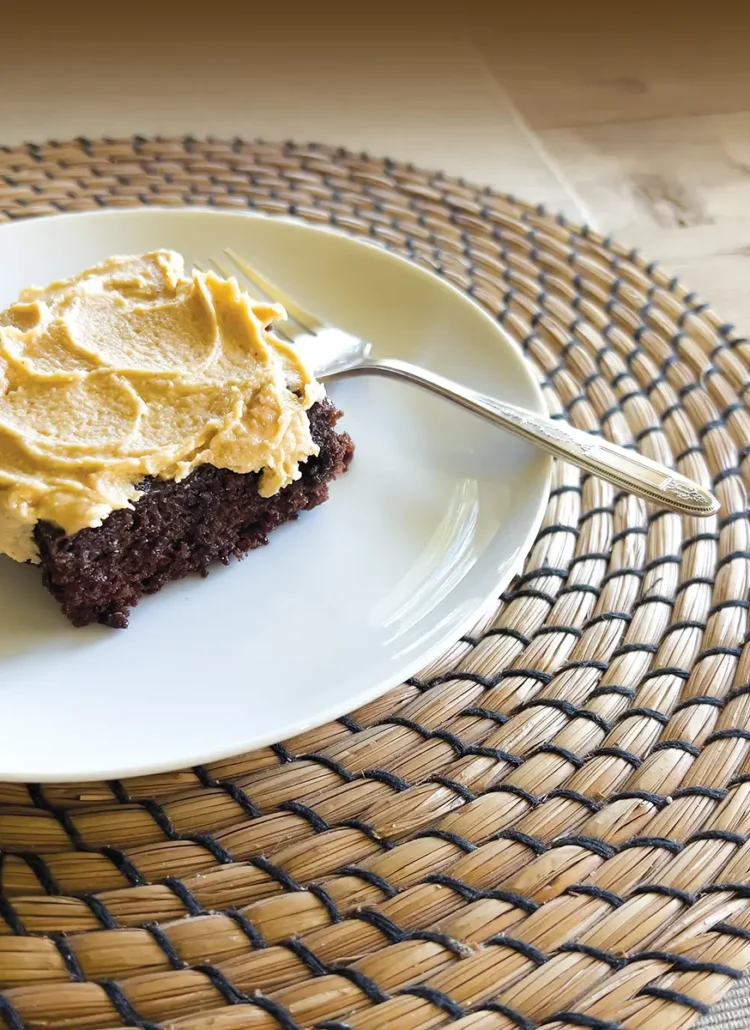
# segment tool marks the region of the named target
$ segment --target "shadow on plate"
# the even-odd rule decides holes
[[[62,643],[66,648],[92,643],[89,630],[75,629],[67,622],[55,601],[42,584],[40,571],[34,567],[17,563],[4,556],[0,556],[0,663],[7,659],[41,648]]]

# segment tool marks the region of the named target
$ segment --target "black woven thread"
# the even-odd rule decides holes
[[[720,657],[724,656],[739,659],[741,652],[740,648],[724,646],[715,646],[702,651],[697,657],[695,662],[699,662],[709,657]]]
[[[234,860],[231,855],[211,834],[205,833],[196,833],[173,838],[188,842],[197,844],[209,851],[219,864],[227,865],[232,864]]]
[[[632,889],[631,895],[653,894],[665,897],[671,900],[677,900],[688,906],[694,905],[696,899],[696,895],[692,893],[669,886],[661,884],[642,884]]]
[[[392,716],[381,719],[379,724],[385,724],[402,726],[415,732],[425,740],[441,740],[447,743],[459,758],[469,755],[476,755],[490,757],[507,762],[515,766],[523,764],[524,758],[499,749],[489,748],[483,748],[477,745],[465,745],[458,736],[445,730],[429,730],[414,720],[399,716]],[[494,681],[487,681],[489,686],[494,685]]]
[[[741,685],[731,689],[726,696],[726,702],[727,704],[739,697],[747,695],[750,691],[750,683],[745,683]]]
[[[306,887],[307,892],[311,894],[317,898],[325,908],[333,924],[342,921],[343,917],[336,903],[324,885],[320,884],[311,884]]]
[[[470,1010],[473,1012],[493,1012],[501,1015],[516,1025],[517,1030],[534,1030],[535,1026],[534,1022],[515,1010],[508,1006],[498,1002],[488,1001],[475,1006]]]
[[[544,798],[533,794],[527,790],[514,784],[502,782],[494,785],[488,788],[484,793],[508,793],[517,796],[526,802],[533,808],[538,806]]]
[[[535,698],[518,706],[514,711],[522,711],[539,707],[552,708],[562,712],[570,719],[583,718],[592,722],[606,733],[610,731],[611,726],[602,716],[597,713],[577,706],[566,700],[557,698]],[[600,667],[604,663],[567,663],[561,671],[578,667]]]
[[[651,654],[655,654],[659,651],[657,645],[642,643],[632,643],[622,645],[615,650],[612,655],[613,659],[629,653],[634,653],[639,651]]]
[[[222,914],[230,918],[246,936],[249,942],[254,949],[259,949],[267,947],[266,942],[261,933],[247,917],[238,908],[233,907],[222,910]]]
[[[587,593],[598,599],[601,592],[600,588],[591,584],[577,583],[564,586],[559,592],[560,596],[565,596],[572,593],[580,594]],[[550,627],[550,632],[566,632],[580,637],[583,631],[570,627],[554,626],[556,627]],[[596,621],[603,621],[603,617],[597,617]],[[590,621],[587,625],[592,625]],[[593,557],[589,554],[588,558]],[[620,617],[616,614],[615,618]],[[600,556],[592,556],[597,558]]]
[[[702,786],[693,786],[687,787],[679,788],[673,792],[672,797],[674,799],[693,796],[705,797],[718,802],[724,800],[728,793],[727,789]]]
[[[252,997],[248,997],[245,1003],[253,1005],[266,1012],[274,1018],[281,1030],[302,1030],[299,1024],[292,1018],[290,1014],[283,1006],[269,998],[259,993],[255,993]]]
[[[353,876],[362,880],[366,883],[379,889],[388,898],[394,897],[400,892],[383,877],[369,870],[361,868],[355,865],[345,865],[337,870],[338,875],[345,876]]]
[[[700,893],[704,894],[730,892],[741,898],[750,899],[750,883],[727,882],[725,883],[717,883],[706,886],[701,889]]]
[[[560,671],[564,671],[581,668],[592,669],[603,672],[607,670],[608,666],[608,662],[590,659],[570,659],[562,666]],[[615,574],[610,574],[611,578]]]
[[[551,791],[547,794],[547,798],[560,798],[577,802],[585,807],[593,813],[601,810],[603,803],[587,796],[577,791],[567,788],[558,788]]]
[[[750,741],[750,731],[738,728],[726,729],[717,731],[709,735],[705,740],[704,744],[710,744],[716,741],[721,740],[736,739],[746,741]]]
[[[681,582],[675,589],[675,594],[679,594],[685,590],[697,585],[702,585],[713,588],[714,584],[714,580],[708,577],[697,577],[699,576],[689,578]]]
[[[204,974],[220,994],[227,1005],[233,1005],[244,1004],[256,1006],[271,1015],[277,1022],[281,1030],[301,1030],[300,1026],[283,1006],[269,998],[259,992],[249,995],[242,991],[233,984],[219,968],[209,963],[203,963],[194,965],[195,970]]]
[[[234,1005],[251,1000],[247,995],[233,984],[220,969],[210,963],[198,963],[193,968],[195,970],[204,974],[220,994],[227,1005]]]
[[[418,997],[428,1002],[455,1020],[462,1018],[466,1010],[443,992],[426,985],[413,985],[400,990],[400,994]]]
[[[698,831],[687,838],[686,844],[691,844],[695,842],[706,840],[712,840],[726,842],[741,847],[747,842],[747,836],[729,831],[718,829],[708,829],[710,830]]]
[[[555,1022],[566,1023],[573,1026],[585,1028],[585,1030],[622,1030],[622,1023],[599,1019],[588,1014],[565,1010],[556,1013],[548,1018],[547,1022]]]
[[[643,575],[647,574],[655,569],[667,564],[681,565],[681,559],[675,555],[662,555],[651,560],[644,565],[642,571]],[[666,632],[670,631],[668,628]]]
[[[206,910],[193,892],[179,879],[175,877],[165,877],[161,882],[170,889],[175,896],[183,903],[189,915],[193,916],[197,916],[206,914]]]
[[[555,604],[556,598],[547,593],[529,588],[522,588],[522,589],[511,591],[507,591],[500,596],[500,600],[507,604],[517,599],[524,598],[531,598],[543,600],[551,607]]]
[[[699,705],[703,705],[722,709],[725,703],[723,699],[709,695],[697,695],[683,700],[676,704],[673,710],[675,714],[687,708]]]
[[[579,835],[571,835],[556,839],[550,846],[551,848],[568,847],[576,847],[586,850],[603,859],[611,859],[616,853],[617,849],[596,838]]]
[[[548,956],[539,949],[529,943],[506,934],[498,934],[489,938],[485,943],[486,946],[492,945],[499,946],[511,949],[538,966],[545,964],[548,960]]]
[[[27,1030],[26,1026],[17,1010],[2,992],[0,992],[0,1017],[8,1030]]]
[[[674,608],[676,601],[672,598],[666,595],[650,594],[640,598],[634,603],[633,607],[634,613],[641,607],[648,604],[661,604],[665,605],[671,609]],[[674,670],[670,670],[669,674],[674,675],[678,675]],[[631,615],[628,621],[633,620]],[[658,673],[663,675],[663,671]],[[681,673],[685,670],[679,670]]]
[[[700,748],[687,741],[675,740],[663,740],[652,747],[651,751],[654,753],[663,750],[680,750],[690,755],[691,757],[696,758],[700,755]]]
[[[535,632],[534,639],[544,635],[557,634],[569,635],[579,639],[583,636],[583,631],[575,627],[555,624],[550,624],[539,627]],[[577,590],[577,587],[570,587],[561,589],[561,594],[565,591]]]
[[[745,941],[750,943],[750,930],[744,928],[736,927],[726,922],[720,922],[710,927],[710,932],[716,932],[731,937]]]
[[[64,809],[48,802],[44,794],[42,784],[26,784],[30,799],[34,807],[47,812],[55,818],[70,840],[73,848],[78,851],[84,851],[88,850],[87,844],[75,825],[69,813]]]
[[[118,1015],[124,1024],[130,1027],[136,1027],[140,1030],[160,1030],[157,1024],[140,1017],[120,985],[116,981],[108,979],[96,981],[104,991]]]
[[[653,997],[668,1002],[683,1006],[701,1014],[706,1014],[709,1010],[709,1006],[693,998],[686,994],[673,990],[652,985],[648,985],[640,989],[638,995]]]
[[[280,942],[281,946],[286,948],[294,954],[298,959],[304,963],[310,973],[315,977],[319,977],[328,974],[329,970],[327,966],[298,938],[288,938]]]
[[[99,853],[108,858],[119,872],[127,879],[130,886],[142,886],[147,885],[148,881],[127,856],[120,850],[111,846],[105,846],[99,849]]]
[[[320,833],[330,830],[330,826],[327,821],[320,816],[310,807],[300,802],[292,800],[287,800],[278,804],[278,810],[291,813],[305,819],[311,827],[316,833]]]
[[[463,836],[453,832],[434,828],[436,829],[427,829],[420,831],[413,836],[416,838],[435,838],[452,844],[460,848],[463,852],[468,854],[476,849],[476,845]]]
[[[540,855],[548,850],[548,845],[541,839],[512,828],[507,828],[500,831],[495,835],[495,839],[500,840],[506,840],[521,844],[533,851],[536,855]]]
[[[515,667],[502,670],[493,681],[493,685],[509,678],[522,678],[535,680],[545,686],[549,684],[552,678],[551,674],[535,669],[527,667]]]
[[[193,770],[203,786],[208,788],[221,790],[229,796],[243,811],[248,818],[258,818],[262,813],[253,803],[246,793],[237,785],[230,781],[216,779],[210,775],[205,766],[196,766]]]
[[[458,681],[472,682],[487,688],[494,684],[494,680],[476,673],[465,671],[455,671],[455,672],[439,674],[426,680],[419,680],[414,677],[411,678],[423,688],[430,688],[447,683]],[[387,718],[380,721],[389,721]]]
[[[594,749],[591,753],[591,757],[599,756],[616,758],[621,759],[631,765],[634,769],[638,769],[642,763],[642,759],[634,753],[618,747],[610,746],[607,746]]]
[[[8,926],[16,936],[27,936],[27,931],[14,906],[3,890],[0,888],[0,917]],[[0,855],[0,861],[2,861],[2,855]],[[0,884],[2,879],[0,877]]]
[[[529,757],[539,754],[553,754],[571,764],[575,769],[579,769],[583,767],[584,761],[569,750],[554,744],[550,743],[540,745],[531,752]]]
[[[379,1004],[389,1000],[391,996],[381,989],[379,985],[372,979],[353,967],[336,965],[329,967],[332,973],[343,977],[352,983],[374,1004]]]
[[[499,725],[503,725],[508,722],[509,716],[484,707],[477,706],[473,706],[461,710],[458,716],[467,717],[474,717],[491,720]]]
[[[299,891],[303,889],[293,878],[282,869],[263,856],[257,856],[250,859],[250,863],[263,872],[278,883],[285,889],[291,891]]]
[[[663,726],[669,724],[669,717],[663,713],[651,708],[639,707],[633,707],[621,714],[618,718],[618,722],[634,717],[645,717],[654,720]]]
[[[645,801],[659,808],[663,807],[666,803],[666,799],[664,796],[649,792],[637,790],[617,792],[611,795],[608,800],[610,804],[622,800],[640,800]]]
[[[447,934],[434,931],[424,930],[406,931],[382,913],[372,908],[363,908],[355,911],[354,917],[367,923],[378,930],[393,944],[407,941],[418,940],[427,941],[438,944],[458,957],[465,957],[472,952],[469,947]]]
[[[608,695],[615,695],[624,697],[632,701],[636,697],[637,693],[635,689],[616,684],[606,684],[595,689],[589,696],[589,701]],[[633,648],[640,650],[636,645],[632,645]],[[631,645],[625,645],[627,648]]]
[[[664,676],[671,676],[682,680],[686,682],[690,677],[690,672],[677,666],[667,666],[655,669],[644,674],[642,678],[642,682],[646,682],[652,679]],[[655,598],[649,598],[648,601],[653,601]]]
[[[384,783],[396,792],[400,792],[408,789],[411,785],[404,779],[396,774],[384,769],[365,769],[361,775],[365,778],[374,780]]]
[[[468,802],[476,800],[477,795],[462,784],[445,776],[434,774],[429,777],[429,782],[438,784],[449,789],[458,795],[463,801]]]
[[[345,782],[351,782],[354,778],[342,764],[324,755],[308,753],[297,756],[299,761],[308,761],[320,765],[339,776]]]
[[[576,884],[568,887],[565,892],[571,894],[588,896],[598,900],[602,900],[614,908],[620,908],[624,903],[624,899],[619,895],[614,892],[605,889],[593,884]]]
[[[77,982],[83,982],[86,978],[76,956],[66,935],[58,932],[59,933],[51,933],[47,935],[55,944],[67,971],[72,981]]]
[[[695,534],[684,539],[681,545],[681,551],[684,551],[698,543],[707,542],[718,543],[719,535],[717,532],[704,532]]]
[[[396,845],[374,830],[372,826],[365,821],[355,818],[349,818],[338,823],[338,827],[347,827],[355,829],[362,833],[383,850],[389,850]]]
[[[168,814],[162,805],[153,799],[148,798],[137,801],[137,804],[141,809],[149,814],[156,825],[167,838],[171,840],[181,840],[180,834],[176,830]]]
[[[592,561],[598,561],[609,562],[611,556],[606,552],[588,552],[574,556],[569,563],[571,569],[581,562]],[[585,584],[574,584],[570,586],[572,590],[583,588]]]
[[[632,848],[638,847],[661,848],[673,854],[679,853],[683,847],[682,843],[670,838],[654,836],[634,836],[618,846],[620,850],[626,850]]]
[[[187,963],[180,957],[174,945],[161,927],[156,923],[144,924],[142,928],[148,932],[160,948],[167,959],[172,969],[179,970],[187,967]]]
[[[700,961],[681,954],[664,951],[652,950],[634,953],[629,957],[629,961],[649,961],[654,960],[669,963],[675,972],[681,972],[714,973],[728,977],[734,980],[741,980],[743,976],[743,971],[722,963]]]
[[[78,895],[79,900],[86,904],[92,914],[98,921],[104,930],[119,929],[119,924],[106,905],[97,895],[88,893]]]
[[[271,746],[271,750],[276,754],[279,759],[280,763],[285,764],[293,762],[295,757],[283,743],[280,742]]]
[[[44,860],[42,856],[34,852],[22,852],[16,853],[16,857],[20,858],[24,861],[34,874],[42,887],[48,895],[55,896],[61,893],[58,885],[47,864]],[[3,856],[0,852],[0,884],[2,881],[2,871]]]
[[[627,963],[626,959],[611,952],[579,942],[568,942],[561,945],[557,950],[561,952],[578,953],[604,963],[614,970],[622,969]]]
[[[525,585],[537,578],[554,577],[561,579],[567,578],[568,573],[567,569],[547,566],[541,566],[522,575],[517,581],[519,585]]]
[[[447,875],[437,873],[425,875],[423,882],[447,887],[459,895],[464,901],[471,902],[489,899],[503,901],[518,907],[527,914],[532,914],[540,907],[538,903],[527,897],[517,892],[501,889],[481,889],[470,886],[462,881]]]
[[[512,639],[514,639],[523,645],[523,647],[527,647],[531,639],[518,630],[507,627],[496,627],[488,629],[484,632],[481,638],[482,640],[488,637],[499,635],[507,636]]]

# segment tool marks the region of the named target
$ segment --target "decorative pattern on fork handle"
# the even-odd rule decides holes
[[[693,503],[700,503],[704,500],[704,495],[698,488],[693,486],[690,482],[684,480],[678,481],[673,477],[669,476],[664,479],[659,485],[659,489],[681,500]]]
[[[590,442],[572,438],[571,434],[548,419],[535,417],[531,414],[522,413],[513,408],[498,402],[493,402],[499,412],[509,421],[530,432],[565,446],[566,449],[572,451],[575,447],[579,450],[582,456],[591,456],[601,448],[599,443],[593,436]]]

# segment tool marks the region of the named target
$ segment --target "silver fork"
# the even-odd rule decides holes
[[[433,372],[398,359],[373,357],[371,344],[334,327],[328,326],[302,308],[280,288],[269,281],[233,251],[224,252],[233,269],[228,269],[225,261],[212,259],[211,264],[224,277],[239,274],[273,301],[283,304],[289,318],[274,330],[293,343],[314,376],[322,381],[343,376],[373,374],[398,379],[419,386],[459,405],[550,453],[661,507],[684,514],[703,518],[712,516],[719,510],[720,504],[709,491],[681,474],[642,455],[575,428],[563,420],[554,420],[478,392]]]

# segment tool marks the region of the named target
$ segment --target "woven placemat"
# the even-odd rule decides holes
[[[295,216],[376,240],[458,283],[500,320],[539,370],[551,410],[712,485],[723,506],[717,519],[699,522],[654,509],[558,462],[544,524],[521,575],[474,630],[406,684],[346,717],[275,746],[191,770],[118,782],[46,786],[0,785],[0,1017],[8,1028],[138,1028],[180,1030],[311,1027],[408,1030],[449,1025],[464,1030],[676,1029],[686,1027],[738,979],[750,956],[750,649],[745,648],[750,564],[746,481],[750,418],[742,400],[750,384],[750,345],[667,273],[602,237],[512,199],[412,167],[318,146],[137,138],[29,146],[0,152],[0,215],[4,220],[107,206],[196,204]]]

